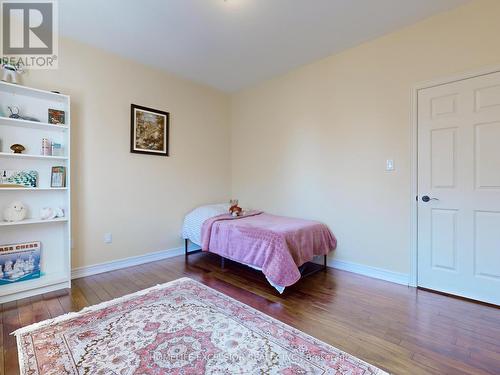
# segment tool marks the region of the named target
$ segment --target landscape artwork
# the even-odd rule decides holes
[[[131,109],[131,152],[165,156],[168,156],[168,144],[169,122],[169,113],[153,109],[132,104]]]

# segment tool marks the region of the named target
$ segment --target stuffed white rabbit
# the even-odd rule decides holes
[[[53,208],[49,207],[45,207],[40,210],[40,218],[43,220],[51,220],[56,218],[60,218],[64,217],[64,211],[61,207]]]
[[[23,203],[19,201],[14,201],[9,204],[5,209],[3,213],[4,215],[4,220],[8,222],[16,222],[24,220],[26,218],[27,210]]]

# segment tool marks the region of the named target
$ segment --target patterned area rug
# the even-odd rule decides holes
[[[182,278],[82,310],[20,329],[14,333],[17,338],[21,374],[122,374],[278,374],[282,375],[303,374],[385,374],[385,372],[233,299],[189,278]]]

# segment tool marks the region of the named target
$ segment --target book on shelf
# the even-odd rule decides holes
[[[54,188],[59,188],[66,187],[66,168],[63,166],[54,166],[53,168],[52,166],[51,183],[51,187]]]

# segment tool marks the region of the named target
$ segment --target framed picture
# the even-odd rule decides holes
[[[65,123],[65,111],[53,109],[48,109],[48,124],[64,125]]]
[[[133,104],[131,106],[131,147],[130,152],[135,153],[149,154],[153,155],[168,156],[169,130],[169,113]]]
[[[54,188],[59,188],[66,187],[66,168],[63,166],[54,166],[56,167],[52,167],[51,180],[51,187]]]

